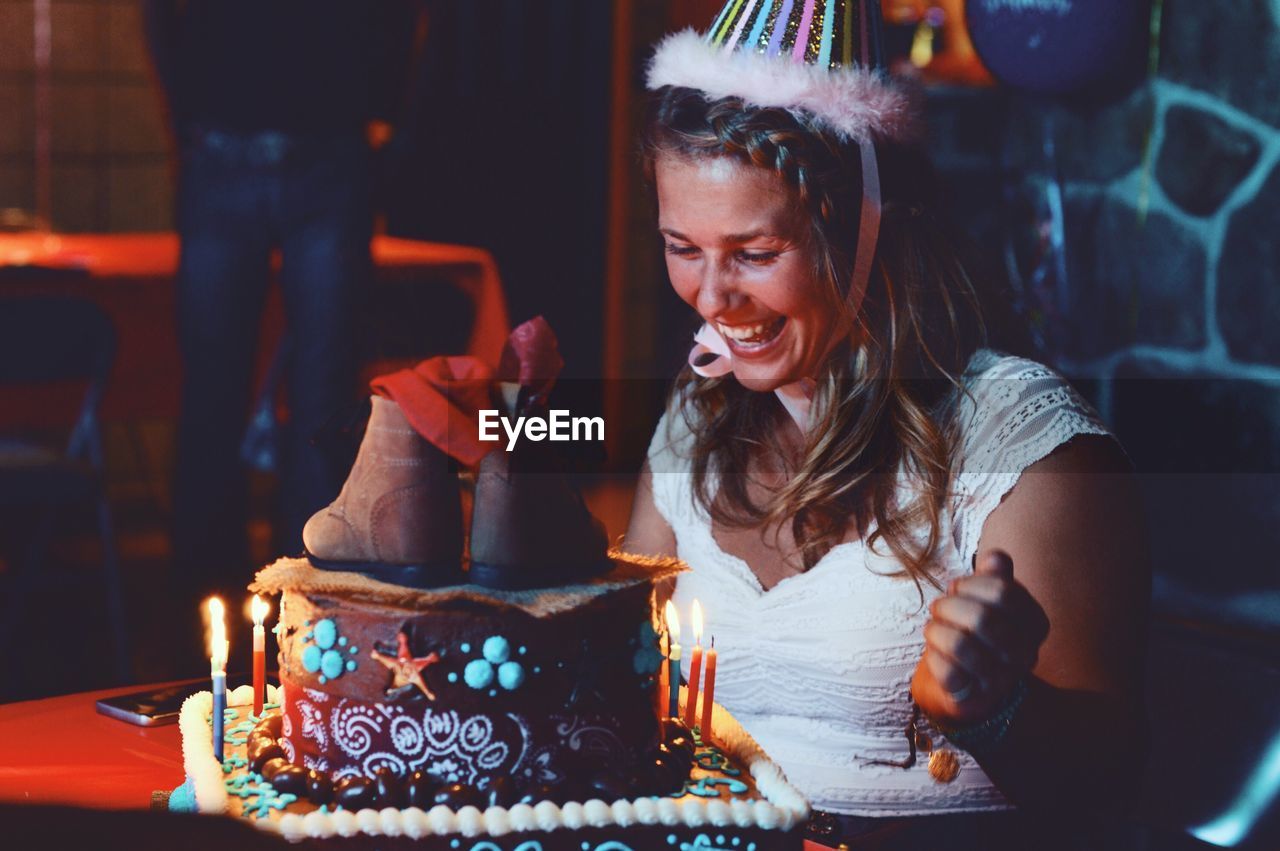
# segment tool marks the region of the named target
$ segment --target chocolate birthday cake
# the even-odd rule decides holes
[[[388,848],[406,846],[473,851],[638,851],[651,848],[797,849],[808,806],[755,744],[718,706],[709,741],[670,719],[660,723],[655,700],[660,654],[652,606],[654,583],[679,571],[677,564],[621,561],[609,573],[568,586],[508,592],[464,584],[429,590],[389,586],[356,574],[318,571],[302,560],[284,559],[260,572],[253,590],[282,595],[279,641],[280,688],[271,690],[261,718],[252,714],[249,690],[231,692],[225,716],[225,752],[220,765],[212,749],[209,692],[196,695],[184,705],[181,720],[187,783],[174,794],[178,803],[188,796],[199,811],[234,816],[292,841]]]
[[[654,611],[655,587],[685,568],[680,562],[609,552],[605,532],[543,442],[498,449],[475,442],[474,415],[489,404],[515,418],[545,414],[551,385],[562,364],[550,329],[539,318],[515,329],[497,374],[465,358],[437,358],[375,380],[370,416],[352,472],[337,499],[302,530],[306,558],[282,559],[259,572],[250,590],[279,598],[279,685],[256,715],[251,692],[231,693],[221,719],[221,754],[214,750],[213,697],[208,691],[188,699],[181,715],[186,782],[169,798],[173,807],[234,816],[293,841],[319,841],[385,849],[416,841],[427,848],[475,851],[637,851],[656,848],[751,850],[798,848],[808,805],[731,719],[716,714],[706,739],[659,712],[661,655]],[[464,546],[457,464],[476,469],[468,546]]]

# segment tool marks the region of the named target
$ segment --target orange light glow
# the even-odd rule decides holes
[[[270,604],[255,594],[252,599],[251,610],[252,620],[255,626],[261,627],[270,609]]]
[[[225,617],[225,606],[218,597],[211,597],[207,604],[210,623],[210,644],[209,651],[211,663],[211,671],[216,672],[224,672],[229,651],[229,643],[226,636]]]
[[[671,641],[674,643],[678,642],[680,634],[680,624],[677,611],[672,601],[668,600],[665,607],[664,615],[668,630],[671,635]]]

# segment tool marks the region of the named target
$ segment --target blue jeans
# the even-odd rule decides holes
[[[184,134],[177,217],[181,246],[178,280],[178,324],[184,374],[174,497],[174,550],[176,577],[185,590],[201,593],[233,582],[242,587],[249,566],[246,533],[247,475],[238,455],[251,401],[251,381],[273,250],[281,252],[280,278],[286,317],[286,388],[290,418],[281,442],[277,544],[287,555],[301,552],[301,528],[309,515],[335,498],[347,471],[327,461],[309,439],[333,413],[354,399],[356,372],[355,323],[371,277],[371,172],[369,151],[361,134],[307,140],[275,133],[240,134],[201,130]]]

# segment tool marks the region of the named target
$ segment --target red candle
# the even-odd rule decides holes
[[[663,714],[669,691],[669,679],[668,675],[669,667],[667,660],[669,649],[669,633],[664,629],[660,636],[659,645],[662,661],[659,667],[657,682],[657,690],[655,696],[655,709],[660,716]]]
[[[701,737],[703,742],[709,744],[711,740],[711,727],[717,659],[713,635],[710,647],[706,652],[705,665],[705,684],[703,690],[703,710],[701,718]]]
[[[695,599],[692,609],[692,615],[695,644],[692,652],[684,718],[685,724],[692,730],[696,722],[696,707],[698,699],[703,652],[700,645],[703,623],[702,610],[699,602]]]
[[[252,601],[251,612],[254,624],[252,633],[253,663],[253,712],[255,716],[262,717],[265,692],[265,633],[263,622],[270,606],[255,594]]]

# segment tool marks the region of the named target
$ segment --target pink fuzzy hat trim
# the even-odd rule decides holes
[[[692,28],[666,37],[659,45],[648,69],[647,84],[652,91],[668,85],[700,90],[712,99],[736,96],[752,107],[778,107],[810,114],[842,136],[860,142],[882,139],[909,140],[918,134],[917,111],[910,96],[878,73],[860,67],[831,69],[820,66],[793,62],[789,56],[768,57],[753,51],[734,50],[727,53],[723,47],[708,44]]]

